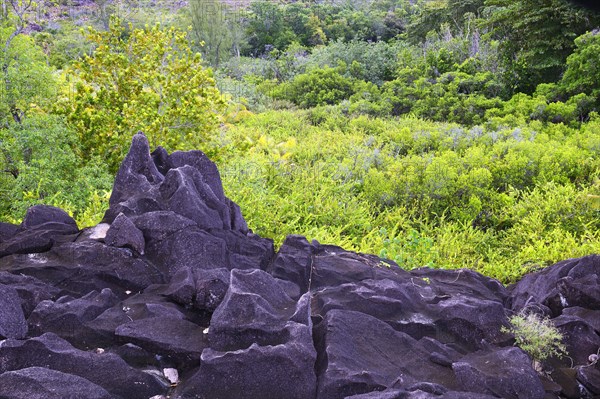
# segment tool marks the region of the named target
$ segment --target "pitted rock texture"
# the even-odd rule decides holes
[[[532,274],[510,288],[473,271],[419,269],[407,272],[372,255],[359,254],[291,235],[275,254],[272,241],[251,233],[238,206],[225,196],[217,168],[201,151],[167,153],[162,147],[151,153],[146,136],[137,133],[117,175],[108,210],[101,225],[80,231],[72,218],[58,208],[42,206],[31,207],[21,225],[0,224],[0,399],[51,398],[298,399],[373,399],[600,398],[600,362],[593,361],[600,348],[600,255],[568,260]],[[528,355],[514,345],[514,337],[504,331],[510,316],[524,309],[544,314],[563,332],[570,358],[547,360],[543,373],[536,372]]]

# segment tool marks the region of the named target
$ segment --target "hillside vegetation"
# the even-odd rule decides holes
[[[72,213],[82,227],[98,223],[106,207],[113,176],[135,131],[144,130],[153,145],[173,150],[201,149],[217,162],[228,195],[240,205],[251,229],[279,245],[291,233],[387,258],[389,267],[471,268],[509,284],[530,271],[567,258],[600,251],[600,156],[600,16],[561,0],[401,0],[297,2],[192,0],[187,3],[115,0],[39,2],[7,0],[0,27],[2,62],[0,77],[0,216],[3,221],[18,223],[27,207],[40,202],[60,206]]]

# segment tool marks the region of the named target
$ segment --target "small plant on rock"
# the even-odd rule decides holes
[[[542,370],[542,362],[548,358],[553,356],[560,357],[567,355],[566,348],[562,342],[563,336],[553,324],[550,319],[534,313],[522,311],[510,318],[511,328],[502,327],[502,331],[513,334],[515,338],[516,345],[529,354],[532,359],[534,369],[540,373]]]

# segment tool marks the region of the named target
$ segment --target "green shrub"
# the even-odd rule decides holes
[[[211,144],[225,106],[225,100],[216,87],[211,71],[204,68],[200,54],[191,52],[185,32],[173,28],[163,29],[159,25],[128,31],[119,19],[112,19],[110,29],[106,32],[90,29],[88,39],[95,48],[93,53],[74,65],[67,75],[71,80],[56,108],[57,112],[65,116],[71,127],[77,132],[82,148],[81,157],[97,156],[102,157],[114,173],[128,148],[132,135],[141,130],[147,135],[152,147],[160,145],[170,150],[181,149],[202,149],[207,152],[216,150]]]
[[[23,217],[28,207],[37,204],[59,205],[68,208],[77,218],[88,207],[90,199],[98,192],[110,190],[112,183],[112,178],[103,162],[98,159],[93,159],[88,163],[84,163],[77,156],[78,141],[75,133],[67,128],[60,118],[43,115],[27,118],[22,125],[12,124],[9,129],[0,129],[0,163],[3,171],[13,171],[9,173],[4,172],[0,181],[0,213],[4,219],[18,220]]]
[[[348,115],[339,105],[327,105],[308,110],[267,112],[245,118],[225,132],[225,137],[231,144],[220,162],[225,187],[232,199],[239,203],[251,227],[258,233],[281,243],[287,234],[295,233],[363,252],[381,254],[407,269],[427,265],[444,268],[471,268],[510,284],[524,274],[565,258],[595,253],[600,242],[600,217],[595,199],[600,193],[600,141],[595,133],[599,122],[594,116],[578,130],[562,125],[531,121],[520,129],[479,126],[470,128],[407,117],[397,120]]]
[[[507,328],[503,327],[503,332],[507,332],[513,334],[517,345],[531,356],[533,363],[540,363],[551,357],[559,357],[566,356],[566,348],[562,342],[563,336],[553,324],[551,320],[535,313],[522,312],[510,318],[511,327]],[[535,365],[535,369],[541,370]]]
[[[336,104],[343,100],[350,98],[351,95],[355,93],[355,80],[350,78],[344,77],[341,71],[345,70],[345,66],[338,68],[334,68],[326,67],[322,69],[315,69],[304,74],[298,75],[291,81],[280,85],[271,92],[275,98],[280,98],[288,100],[303,108],[308,108],[328,104]]]

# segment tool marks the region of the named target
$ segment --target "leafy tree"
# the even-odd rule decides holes
[[[501,57],[506,70],[505,79],[508,86],[515,91],[533,92],[538,83],[557,81],[564,69],[565,60],[574,48],[574,38],[592,29],[600,23],[600,17],[570,4],[563,0],[486,0],[486,17],[483,22],[493,38],[499,40]]]
[[[218,67],[222,61],[226,61],[233,55],[239,57],[241,52],[242,47],[244,47],[243,29],[240,22],[241,15],[235,7],[231,7],[224,3],[218,0],[205,0],[201,1],[193,1],[189,3],[189,16],[191,24],[191,36],[194,40],[203,56],[213,66]]]
[[[275,2],[267,1],[252,2],[249,8],[247,17],[248,19],[246,33],[248,40],[250,53],[253,55],[261,55],[270,51],[273,47],[278,49],[283,50],[296,39],[296,37],[291,27],[286,24],[284,8]]]
[[[338,41],[330,42],[327,46],[323,46],[313,49],[312,53],[308,62],[308,66],[321,67],[328,65],[336,65],[341,61],[350,66],[355,62],[361,65],[361,70],[359,74],[354,77],[380,85],[385,81],[392,80],[397,64],[398,54],[405,45],[401,42],[392,44],[384,42],[369,43],[362,41],[353,40],[349,42]]]
[[[479,17],[483,8],[484,0],[436,0],[426,2],[417,8],[416,15],[412,18],[408,27],[408,39],[414,44],[424,42],[428,33],[432,31],[439,31],[441,26],[445,24],[451,27],[451,31],[456,34],[463,35],[468,35],[473,28],[472,20]]]
[[[55,87],[51,69],[46,65],[46,57],[41,48],[37,47],[31,38],[22,34],[27,24],[28,13],[35,11],[36,4],[31,0],[8,0],[5,14],[8,26],[0,28],[1,52],[1,61],[0,67],[2,76],[0,84],[0,120],[5,124],[9,122],[21,123],[26,113],[40,103],[51,97]]]
[[[149,27],[127,31],[119,19],[112,19],[109,31],[100,32],[90,28],[88,38],[95,48],[93,53],[75,64],[68,74],[72,91],[64,95],[57,107],[59,113],[66,115],[67,120],[77,133],[81,142],[83,157],[98,156],[107,161],[112,170],[116,169],[121,158],[127,150],[130,137],[140,129],[147,134],[152,146],[162,145],[170,149],[199,148],[210,151],[211,134],[218,125],[220,114],[224,110],[225,102],[215,85],[211,70],[203,68],[201,55],[190,51],[185,32],[173,28],[163,29],[159,26]]]
[[[42,114],[37,114],[24,119],[21,124],[13,123],[7,128],[0,130],[0,167],[3,172],[0,176],[0,215],[5,219],[18,219],[22,217],[29,206],[42,203],[66,207],[76,212],[85,208],[90,197],[97,191],[110,190],[113,178],[107,172],[101,159],[82,165],[74,150],[78,147],[77,135],[66,127],[60,117]]]
[[[577,38],[575,41],[576,48],[573,54],[569,56],[566,63],[567,67],[559,86],[569,94],[572,95],[583,93],[590,95],[595,99],[596,104],[600,105],[600,66],[598,63],[598,54],[600,54],[600,35],[598,31],[593,31]]]

